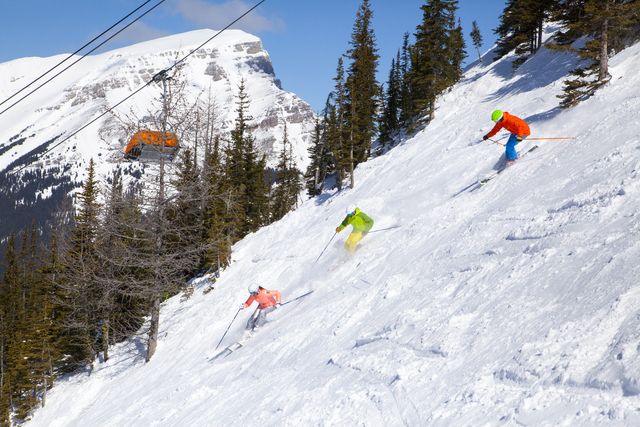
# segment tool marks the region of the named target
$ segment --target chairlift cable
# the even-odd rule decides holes
[[[0,101],[0,106],[3,105],[38,81],[74,56],[110,31],[143,7],[153,0],[147,0],[131,12],[88,42],[74,52],[69,55],[64,59],[46,71],[26,85],[1,102]]]
[[[47,84],[64,72],[76,64],[90,54],[99,48],[118,35],[123,31],[132,25],[140,19],[149,13],[161,4],[167,0],[161,0],[148,10],[138,17],[116,32],[108,38],[86,53],[75,61],[70,64],[38,86],[0,112],[0,116],[1,115],[22,101]]]
[[[249,14],[267,0],[262,0],[255,5],[229,24],[215,34],[202,44],[169,67],[161,71],[152,77],[152,79],[117,103],[65,138],[59,142],[50,147],[42,153],[42,157],[67,141],[92,124],[109,113],[122,104],[150,85],[155,82],[169,71],[174,68],[179,64],[185,61],[191,55],[228,29],[233,25]],[[21,171],[27,167],[30,163],[27,163],[16,170],[8,173],[16,173]]]

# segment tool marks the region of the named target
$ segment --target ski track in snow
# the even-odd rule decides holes
[[[498,62],[471,67],[464,80],[440,100],[434,121],[426,129],[388,153],[361,165],[356,172],[356,188],[308,201],[284,219],[247,237],[234,247],[234,262],[218,279],[215,290],[203,296],[206,279],[197,280],[195,294],[182,304],[177,296],[162,304],[160,343],[152,362],[143,364],[143,340],[117,345],[109,362],[97,363],[92,375],[80,374],[60,380],[48,397],[47,407],[37,411],[30,426],[192,426],[303,425],[429,426],[526,425],[545,426],[640,425],[640,266],[640,140],[637,128],[640,109],[640,48],[639,44],[611,58],[612,83],[573,110],[559,111],[556,106],[564,75],[574,64],[570,56],[542,50],[511,76],[510,56]],[[491,169],[503,150],[496,145],[474,144],[490,127],[488,116],[496,106],[530,119],[534,136],[577,136],[574,141],[539,141],[540,148],[476,192],[450,196]],[[269,321],[237,351],[212,363],[208,360],[252,281],[283,291],[285,301],[312,289],[316,292],[269,315]],[[347,255],[342,246],[348,231],[339,233],[320,260],[314,263],[342,218],[345,206],[354,202],[377,222],[374,228],[401,227],[366,236],[355,255]],[[221,348],[241,338],[248,315],[247,309],[232,326]]]

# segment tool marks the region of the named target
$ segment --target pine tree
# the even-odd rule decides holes
[[[205,225],[203,207],[201,202],[202,192],[202,184],[198,173],[197,164],[194,160],[191,150],[187,147],[182,154],[176,173],[176,178],[173,183],[176,193],[170,216],[175,226],[179,229],[179,233],[174,237],[174,245],[185,257],[184,262],[186,267],[185,276],[189,277],[194,275],[204,267],[205,249],[206,243],[202,231]]]
[[[379,139],[383,147],[390,141],[392,135],[399,130],[400,124],[400,108],[401,96],[402,76],[400,62],[400,52],[398,51],[396,58],[392,60],[391,67],[388,80],[386,93],[384,99],[384,105],[380,128],[380,134]]]
[[[640,2],[635,1],[607,0],[598,1],[594,0],[587,0],[584,4],[583,14],[576,21],[564,21],[569,30],[563,35],[565,44],[576,36],[586,36],[591,38],[578,52],[581,59],[588,61],[589,65],[575,69],[571,73],[575,78],[564,82],[564,94],[560,95],[560,107],[568,108],[593,95],[597,89],[606,84],[611,77],[608,71],[608,58],[611,53],[621,49],[632,40],[638,38],[638,33],[633,28],[633,23],[637,24],[640,13]],[[568,12],[575,9],[569,9],[564,16],[574,16]]]
[[[412,65],[409,73],[412,101],[412,106],[411,116],[421,117],[421,122],[430,121],[433,117],[436,98],[445,90],[458,81],[461,75],[461,63],[464,56],[464,47],[460,26],[456,26],[455,15],[457,4],[457,0],[429,0],[421,8],[423,12],[423,19],[416,31],[416,41],[411,51],[412,55]]]
[[[297,200],[301,189],[300,178],[301,174],[295,165],[292,154],[292,145],[288,138],[286,122],[284,128],[282,152],[280,152],[279,161],[276,167],[276,183],[272,194],[271,221],[277,221],[283,217],[297,205]]]
[[[446,76],[448,77],[446,82],[447,88],[451,87],[462,79],[462,64],[466,56],[466,46],[464,40],[463,31],[460,20],[458,18],[458,25],[452,29],[449,36],[447,68]]]
[[[258,153],[254,145],[254,138],[252,137],[247,140],[248,144],[248,148],[245,154],[246,181],[245,192],[246,221],[244,229],[245,234],[250,232],[254,232],[264,225],[268,224],[269,216],[269,187],[267,183],[266,172],[266,157],[263,155],[258,158]]]
[[[556,5],[556,0],[509,0],[501,16],[499,25],[494,32],[498,35],[495,61],[515,49],[515,54],[519,56],[512,64],[515,68],[524,62],[530,54],[534,54],[542,45],[543,25]]]
[[[229,197],[228,193],[232,190],[225,173],[225,168],[221,156],[220,137],[216,135],[213,141],[213,145],[205,154],[203,169],[203,187],[205,204],[204,217],[204,224],[208,249],[205,255],[205,262],[211,271],[217,271],[227,266],[230,259],[230,250],[232,242],[229,230],[237,228],[235,211],[237,196]]]
[[[99,219],[98,189],[95,173],[95,163],[91,160],[88,169],[87,178],[78,197],[79,208],[75,218],[75,226],[71,233],[69,248],[63,259],[64,268],[60,283],[63,288],[64,320],[65,347],[64,351],[67,356],[63,370],[68,371],[92,363],[96,352],[96,341],[99,328],[95,303],[100,297],[100,289],[95,280],[95,273],[100,268],[96,248],[96,238],[98,233]]]
[[[410,33],[405,33],[403,37],[403,42],[399,64],[400,82],[401,80],[399,107],[399,121],[401,126],[406,129],[406,128],[410,127],[413,112],[412,109],[411,78],[410,71],[411,69],[412,47],[409,42]]]
[[[19,381],[20,376],[24,374],[25,368],[20,346],[21,336],[18,324],[25,314],[20,310],[20,296],[22,285],[16,251],[16,234],[10,234],[8,241],[5,257],[6,268],[0,289],[0,302],[2,309],[2,338],[0,355],[2,359],[0,377],[0,412],[0,420],[5,424],[9,425],[10,415],[14,408],[14,403],[16,399],[16,394],[21,394],[16,385]]]
[[[309,197],[314,197],[322,193],[323,184],[328,173],[331,163],[329,152],[326,148],[326,140],[324,120],[322,122],[317,116],[314,128],[313,138],[309,150],[309,155],[310,163],[304,176]]]
[[[348,117],[349,127],[349,138],[348,142],[349,158],[349,171],[351,179],[351,187],[354,187],[354,176],[353,171],[358,164],[366,160],[370,153],[373,137],[376,130],[379,87],[376,77],[378,58],[375,36],[372,26],[373,14],[368,0],[363,0],[356,16],[350,43],[351,47],[347,53],[347,57],[350,61],[346,83],[348,93],[349,111]]]
[[[351,103],[348,95],[345,78],[344,62],[342,56],[338,60],[335,79],[335,88],[333,93],[334,103],[328,98],[325,111],[328,116],[327,120],[328,126],[327,133],[328,143],[334,162],[336,169],[336,180],[338,189],[341,189],[350,163],[349,124],[349,120],[351,109]],[[333,98],[330,94],[329,98]]]
[[[481,61],[481,55],[480,48],[482,47],[483,39],[478,25],[475,19],[472,23],[472,31],[470,32],[470,36],[473,44],[476,49],[478,56],[478,61]]]

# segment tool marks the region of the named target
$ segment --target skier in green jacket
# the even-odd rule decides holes
[[[345,248],[351,253],[355,252],[358,242],[370,231],[373,226],[374,222],[370,217],[365,214],[358,208],[352,205],[346,209],[346,217],[336,229],[336,233],[340,232],[349,225],[353,226],[352,232],[345,242]]]

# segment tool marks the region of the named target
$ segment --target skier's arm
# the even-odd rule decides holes
[[[364,215],[365,224],[367,225],[367,229],[366,227],[367,232],[373,228],[374,222],[372,218],[368,216]]]
[[[493,136],[499,131],[503,128],[503,120],[501,120],[497,122],[490,132],[485,135],[485,139],[491,138]]]
[[[351,216],[346,216],[345,218],[340,225],[336,228],[336,232],[339,232],[349,225],[350,217]]]
[[[244,308],[246,308],[250,306],[253,302],[255,300],[255,296],[254,295],[250,295],[250,297],[246,300],[244,304]]]

